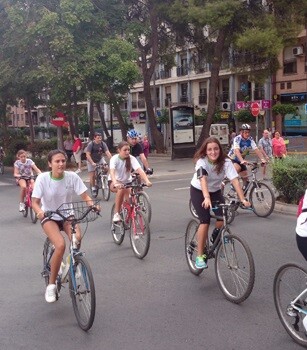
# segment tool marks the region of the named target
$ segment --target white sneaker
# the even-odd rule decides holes
[[[51,303],[56,301],[56,285],[54,284],[49,284],[46,289],[45,296],[45,298],[46,302]]]
[[[19,206],[19,212],[21,212],[25,210],[25,204],[24,203],[20,203]]]
[[[115,213],[113,217],[113,222],[117,222],[121,221],[121,217],[119,213]]]
[[[78,169],[74,172],[77,174],[81,172],[81,169]]]

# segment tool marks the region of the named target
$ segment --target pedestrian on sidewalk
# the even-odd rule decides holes
[[[73,143],[70,135],[68,135],[65,140],[63,145],[69,162],[70,160],[71,162],[71,158],[73,154],[73,150],[72,149],[73,147]]]
[[[282,159],[286,157],[287,155],[287,151],[284,139],[281,137],[279,132],[277,131],[276,130],[274,136],[272,140],[273,156],[278,159]]]
[[[72,149],[76,163],[77,163],[78,168],[76,171],[76,173],[80,173],[82,170],[81,166],[82,164],[81,156],[82,154],[82,142],[80,138],[75,134],[74,135],[74,143]]]
[[[272,160],[273,153],[272,140],[271,140],[269,131],[266,128],[263,132],[263,137],[259,140],[258,145],[258,147],[260,151],[263,155],[266,161],[267,162],[262,164],[262,169],[263,179],[266,180],[266,174],[267,166],[268,162]]]

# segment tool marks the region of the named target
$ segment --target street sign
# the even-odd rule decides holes
[[[254,117],[257,117],[258,116],[260,111],[260,107],[259,107],[258,103],[254,102],[252,103],[251,104],[251,112]]]
[[[56,126],[59,127],[65,126],[66,122],[66,118],[64,114],[60,112],[57,112],[55,117],[51,120],[51,123]]]

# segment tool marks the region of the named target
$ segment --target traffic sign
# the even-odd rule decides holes
[[[254,102],[252,103],[251,104],[251,112],[254,117],[257,117],[258,116],[260,111],[260,107],[259,107],[258,103]]]
[[[66,122],[66,118],[64,114],[61,112],[57,112],[56,114],[56,118],[55,116],[51,121],[52,124],[58,127],[65,126]]]

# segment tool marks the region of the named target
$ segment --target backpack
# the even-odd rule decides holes
[[[297,213],[297,217],[299,217],[299,215],[303,212],[307,212],[307,208],[304,208],[303,210],[303,206],[304,196],[306,195],[303,195],[299,201]]]

